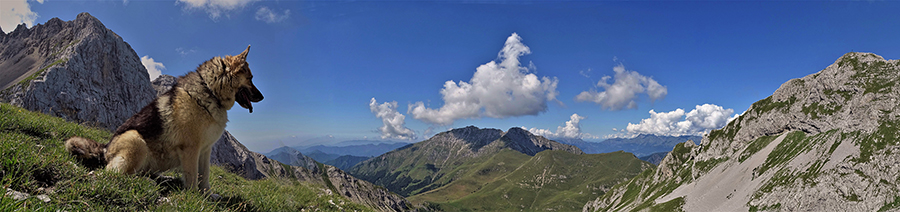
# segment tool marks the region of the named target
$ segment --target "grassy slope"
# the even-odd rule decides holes
[[[58,210],[71,211],[262,211],[294,211],[316,209],[327,211],[372,211],[363,206],[353,203],[338,195],[325,195],[321,186],[285,179],[271,179],[250,181],[214,166],[211,171],[212,192],[222,195],[222,200],[212,200],[197,192],[180,189],[180,182],[157,182],[147,177],[125,175],[99,170],[92,173],[80,165],[64,150],[63,141],[70,136],[80,136],[102,141],[107,140],[112,135],[108,131],[85,127],[53,117],[0,103],[0,186],[33,195],[25,200],[18,201],[5,196],[0,199],[0,211],[54,211]],[[50,202],[44,203],[33,196],[45,194],[51,198]]]
[[[473,160],[466,164],[459,169],[469,171],[458,178],[458,179],[440,188],[424,193],[407,198],[414,203],[431,202],[446,202],[458,199],[475,192],[480,189],[485,185],[514,171],[531,157],[515,150],[505,149],[485,160]]]
[[[457,146],[433,145],[424,141],[408,147],[395,150],[361,163],[349,170],[355,177],[372,182],[377,185],[381,185],[396,193],[407,197],[430,191],[448,184],[481,165],[482,161],[488,160],[492,154],[487,154],[477,157],[467,157],[456,155],[464,148],[469,147]],[[483,147],[479,151],[483,152],[500,151],[488,147]],[[446,158],[446,160],[438,160],[434,158]]]
[[[604,193],[603,188],[609,188],[618,183],[638,175],[649,163],[639,160],[629,153],[619,152],[602,154],[576,155],[561,151],[543,151],[532,157],[522,154],[518,157],[510,156],[507,152],[503,152],[485,163],[478,169],[449,185],[433,192],[440,194],[455,191],[457,196],[464,195],[456,200],[433,202],[440,209],[450,211],[480,210],[489,211],[508,211],[512,210],[539,211],[547,210],[566,211],[580,210],[585,203]],[[427,194],[410,198],[417,200],[435,200]],[[515,166],[514,171],[508,171]],[[497,160],[512,159],[505,161]]]

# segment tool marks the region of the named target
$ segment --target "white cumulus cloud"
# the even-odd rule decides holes
[[[456,82],[451,80],[444,83],[444,87],[440,92],[444,101],[444,105],[437,109],[428,108],[423,102],[417,102],[409,105],[408,113],[414,118],[431,124],[444,125],[452,124],[455,120],[465,118],[476,118],[484,116],[495,118],[502,118],[527,115],[536,115],[547,110],[547,101],[556,101],[558,79],[546,77],[539,78],[529,71],[534,69],[533,64],[525,68],[518,58],[531,53],[530,49],[521,42],[522,38],[514,32],[506,41],[505,45],[498,55],[499,62],[492,61],[477,67],[473,76],[469,82],[460,81]]]
[[[267,23],[274,23],[281,22],[287,19],[290,15],[290,10],[284,10],[284,12],[280,14],[272,10],[267,7],[261,7],[257,10],[256,14],[255,19],[261,21],[263,21]]]
[[[687,113],[681,108],[668,112],[657,112],[650,110],[650,118],[644,119],[638,124],[628,123],[626,129],[628,133],[633,135],[640,134],[650,134],[671,136],[692,135],[701,135],[707,133],[711,130],[723,127],[732,119],[733,109],[724,109],[723,107],[711,104],[706,104],[702,105],[697,105],[694,109]]]
[[[375,98],[371,98],[369,106],[371,111],[376,117],[381,118],[383,122],[383,126],[378,129],[382,133],[381,139],[396,139],[411,140],[416,138],[415,132],[405,126],[405,116],[398,112],[397,111],[398,104],[396,101],[392,102],[386,102],[379,105]]]
[[[206,11],[209,15],[211,19],[215,20],[222,16],[224,13],[227,18],[227,13],[236,10],[241,9],[245,6],[252,2],[259,1],[257,0],[177,0],[177,2],[185,3],[185,9],[200,9]]]
[[[582,133],[581,130],[580,121],[587,117],[581,116],[576,113],[571,115],[569,121],[566,121],[564,126],[558,126],[556,132],[546,129],[531,128],[529,131],[534,134],[541,135],[546,137],[555,138],[598,138],[594,136],[587,133]]]
[[[27,0],[4,0],[0,5],[0,28],[6,33],[12,32],[18,25],[24,23],[26,27],[31,27],[38,16],[35,12],[31,11],[30,6]],[[36,2],[43,4],[43,0],[39,0]]]
[[[141,57],[141,62],[145,68],[146,68],[149,75],[151,81],[154,80],[161,75],[161,71],[166,69],[164,65],[160,62],[157,62],[153,60],[155,59],[149,57],[149,55],[144,55],[146,56]]]
[[[667,95],[667,88],[650,77],[644,76],[635,71],[629,71],[625,69],[624,65],[621,64],[613,68],[615,73],[614,77],[609,76],[605,76],[597,83],[597,87],[603,88],[603,91],[598,91],[594,89],[582,92],[576,96],[576,101],[582,102],[589,101],[601,105],[601,108],[610,110],[633,109],[637,107],[636,99],[638,94],[645,93],[653,100],[661,99]],[[614,79],[612,84],[607,83],[610,79]]]

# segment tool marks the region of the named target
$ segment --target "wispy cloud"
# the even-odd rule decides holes
[[[145,68],[146,68],[149,75],[151,81],[154,80],[161,75],[161,71],[166,69],[164,65],[160,62],[156,62],[152,57],[151,59],[148,55],[144,55],[146,56],[141,57],[141,62]]]
[[[652,101],[663,98],[667,95],[667,88],[656,81],[651,77],[644,76],[635,71],[629,71],[625,69],[624,65],[621,64],[613,68],[615,76],[605,76],[598,82],[596,86],[602,88],[604,91],[598,91],[594,89],[582,92],[576,96],[576,101],[583,102],[593,102],[600,105],[602,109],[612,110],[633,109],[637,107],[636,99],[638,94],[646,93]],[[607,83],[610,79],[614,80],[612,84]]]
[[[405,126],[405,116],[398,112],[397,111],[398,104],[396,101],[379,104],[378,103],[375,98],[371,98],[369,106],[371,111],[376,117],[381,118],[383,122],[383,126],[378,129],[382,133],[381,139],[396,139],[411,140],[416,138],[415,132]]]
[[[12,32],[18,25],[24,23],[27,28],[33,26],[35,20],[39,17],[38,14],[32,11],[27,0],[4,0],[0,5],[0,28],[6,33]],[[37,0],[38,3],[43,4],[44,0]]]
[[[507,38],[504,48],[498,54],[498,61],[492,61],[477,67],[476,71],[469,82],[446,81],[441,92],[445,104],[437,109],[427,108],[423,102],[417,102],[409,105],[408,112],[414,118],[428,123],[440,125],[450,125],[456,120],[464,118],[476,118],[484,116],[495,118],[502,118],[529,115],[536,115],[547,110],[547,102],[556,100],[558,79],[546,77],[538,78],[535,74],[530,72],[534,66],[524,67],[518,58],[531,53],[530,49],[521,42],[522,38],[515,33]]]
[[[283,13],[279,14],[272,10],[267,7],[261,7],[257,10],[255,18],[256,20],[263,21],[267,23],[276,23],[281,22],[289,18],[290,14],[290,10],[284,9]]]
[[[237,10],[244,8],[246,5],[259,0],[178,0],[176,1],[185,4],[185,9],[197,9],[202,10],[208,13],[211,19],[216,20],[222,16],[229,17],[228,13]]]
[[[189,49],[181,48],[183,47],[179,47],[175,49],[176,52],[183,57],[189,54],[195,53],[197,51],[193,48]]]

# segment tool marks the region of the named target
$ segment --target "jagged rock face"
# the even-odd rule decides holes
[[[53,115],[71,121],[113,130],[155,97],[149,82],[149,76],[136,53],[123,39],[103,25],[100,21],[86,13],[80,13],[74,21],[64,22],[57,18],[51,19],[47,23],[27,29],[22,25],[8,35],[0,37],[0,66],[2,90],[0,100],[31,110]]]
[[[505,147],[521,152],[530,156],[533,156],[539,152],[546,150],[563,150],[577,155],[584,154],[581,149],[571,145],[564,144],[547,139],[541,136],[537,136],[521,128],[510,128],[499,140],[503,143]]]
[[[440,133],[427,140],[406,146],[360,163],[347,171],[355,176],[385,187],[392,191],[405,196],[409,196],[434,189],[453,181],[454,177],[462,172],[451,171],[457,167],[482,157],[486,157],[499,152],[503,149],[512,149],[533,156],[538,152],[545,150],[562,150],[575,154],[584,154],[581,150],[574,146],[563,144],[534,135],[527,131],[519,128],[513,128],[506,132],[496,129],[482,129],[472,126]]]
[[[404,198],[385,189],[379,188],[375,185],[365,181],[360,180],[341,170],[335,167],[325,165],[325,169],[330,182],[340,194],[355,202],[370,206],[379,211],[409,211],[413,210],[412,205]]]
[[[678,148],[669,154],[655,171],[646,173],[618,186],[605,195],[585,205],[584,211],[626,211],[646,209],[679,208],[688,211],[742,211],[751,210],[774,211],[889,211],[900,209],[900,190],[895,184],[900,181],[900,158],[895,155],[900,149],[900,84],[900,60],[886,60],[872,53],[848,53],[820,72],[784,83],[772,96],[754,103],[748,111],[721,129],[713,131],[702,139],[702,146],[679,152]]]
[[[323,186],[334,191],[356,203],[366,205],[378,211],[412,211],[411,205],[402,196],[392,193],[386,189],[378,187],[368,182],[360,180],[332,166],[324,165],[320,167],[313,161],[313,167],[308,168],[297,166],[284,165],[261,154],[249,150],[230,134],[227,130],[223,135],[213,146],[210,160],[212,164],[221,166],[230,172],[235,173],[247,179],[256,180],[266,178],[274,178],[293,179]]]
[[[177,81],[176,77],[170,75],[166,75],[165,74],[161,75],[151,82],[151,84],[153,88],[156,92],[156,96],[159,96],[171,89],[175,85]]]
[[[747,112],[721,130],[709,134],[701,144],[709,148],[705,155],[725,155],[742,149],[747,143],[760,137],[774,135],[793,130],[803,131],[808,134],[815,134],[834,129],[841,129],[845,132],[860,131],[871,132],[879,126],[884,117],[895,115],[893,108],[899,104],[900,89],[896,89],[896,80],[899,76],[897,60],[887,61],[880,56],[870,53],[848,53],[820,72],[797,79],[793,79],[785,83],[769,97],[754,103]]]

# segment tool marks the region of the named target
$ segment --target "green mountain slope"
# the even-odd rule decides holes
[[[577,147],[563,144],[533,134],[520,128],[510,128],[507,133],[497,129],[482,129],[472,126],[440,133],[427,140],[406,146],[362,162],[351,168],[348,172],[361,179],[383,186],[391,191],[404,196],[409,196],[429,191],[450,183],[461,176],[480,166],[482,161],[489,159],[502,150],[507,149],[514,150],[527,155],[533,155],[544,150],[563,150],[576,154],[584,154]]]
[[[472,210],[491,211],[576,211],[581,209],[584,204],[597,196],[601,195],[618,183],[634,177],[642,171],[653,167],[649,163],[639,160],[632,153],[618,152],[601,154],[579,155],[557,150],[539,152],[532,157],[513,151],[506,150],[481,165],[480,168],[445,186],[430,192],[411,197],[412,201],[430,201],[432,208],[447,211],[468,211]],[[449,196],[458,198],[447,200]],[[441,202],[441,197],[446,198]]]
[[[158,182],[148,177],[124,175],[98,170],[92,172],[81,166],[64,149],[63,140],[71,136],[79,136],[104,141],[112,134],[108,131],[86,127],[42,114],[29,111],[0,102],[0,184],[7,193],[24,194],[19,201],[11,195],[4,195],[0,200],[0,211],[207,211],[295,211],[308,210],[331,211],[373,211],[363,206],[352,202],[339,195],[327,193],[325,187],[292,180],[281,179],[249,180],[228,172],[217,166],[211,168],[212,192],[222,195],[221,199],[215,200],[197,192],[181,189],[179,180]],[[177,176],[177,173],[164,173],[168,176]]]

